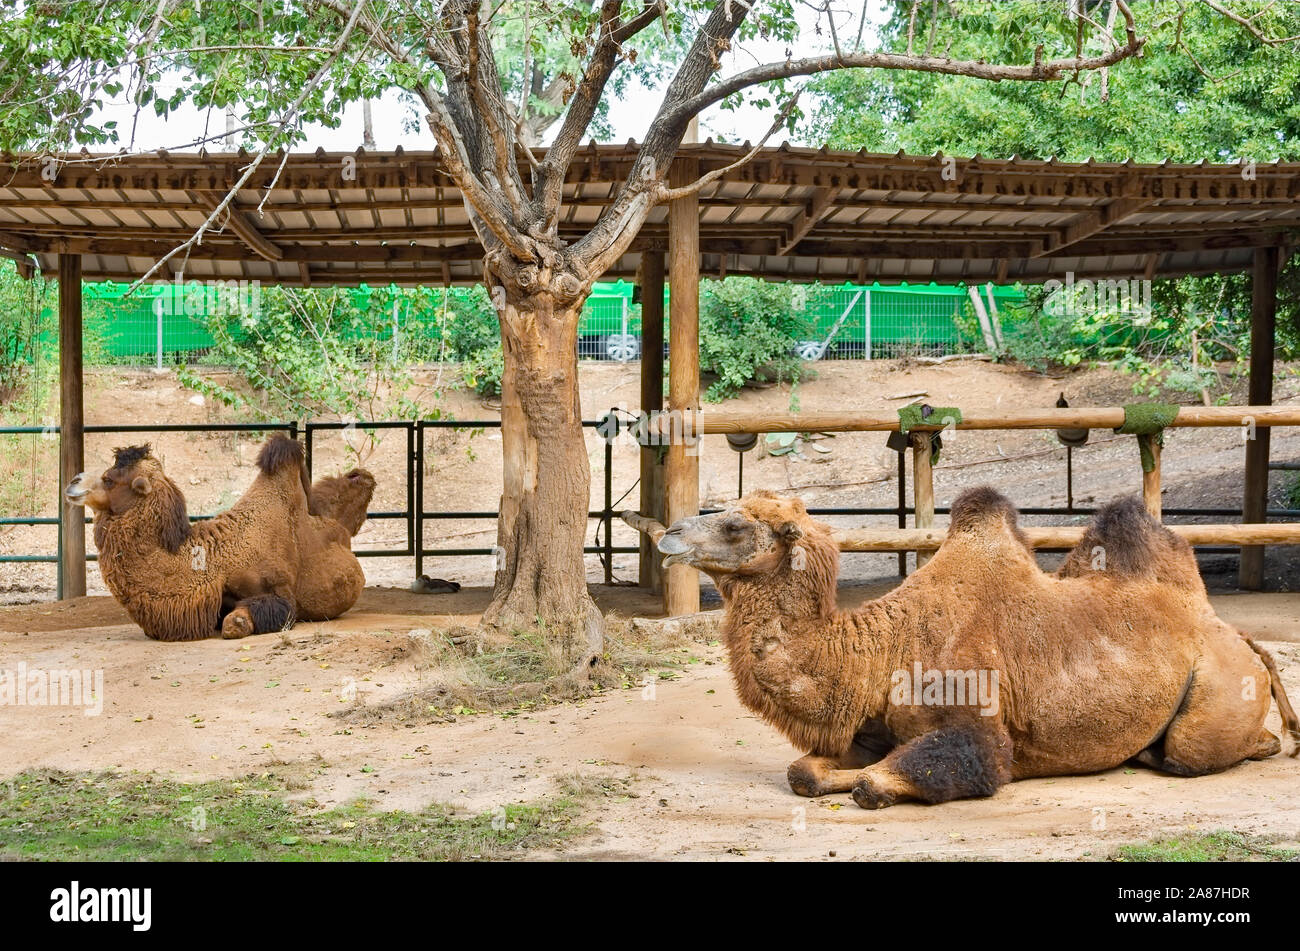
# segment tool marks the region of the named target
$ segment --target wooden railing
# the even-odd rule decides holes
[[[920,565],[940,546],[946,533],[934,527],[934,491],[931,461],[933,433],[949,430],[1064,430],[1117,429],[1126,423],[1123,407],[1065,408],[1023,412],[992,410],[964,411],[961,421],[928,420],[908,429],[913,465],[914,528],[867,528],[835,532],[841,551],[868,552],[917,551]],[[896,414],[829,413],[773,414],[700,411],[658,416],[653,422],[651,431],[672,439],[731,433],[899,431],[901,422]],[[1212,427],[1240,428],[1249,441],[1259,427],[1300,426],[1300,407],[1263,405],[1223,407],[1182,406],[1165,428]],[[1193,545],[1231,545],[1300,544],[1300,523],[1183,525],[1169,527]],[[1143,500],[1152,517],[1161,518],[1161,443],[1150,435],[1138,435],[1154,463],[1150,471],[1143,471]],[[1035,549],[1069,549],[1079,542],[1084,531],[1082,527],[1031,527],[1023,530]],[[655,541],[665,532],[664,525],[628,511],[623,519]]]

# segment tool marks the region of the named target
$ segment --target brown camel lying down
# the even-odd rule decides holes
[[[364,585],[364,575],[350,547],[352,535],[360,528],[375,485],[373,476],[361,469],[309,485],[300,444],[279,434],[266,441],[257,458],[259,473],[235,506],[209,520],[190,524],[183,493],[166,475],[148,445],[116,449],[114,464],[97,479],[80,473],[64,491],[67,502],[94,510],[94,533],[101,573],[109,589],[150,638],[167,641],[193,640],[217,635],[230,638],[285,629],[297,619],[326,620],[339,616],[353,606]]]
[[[1268,655],[1213,614],[1188,544],[1155,523],[1134,499],[1104,508],[1056,576],[1042,572],[1019,531],[1014,506],[989,487],[964,492],[954,503],[948,537],[933,559],[887,595],[850,612],[835,608],[839,552],[827,526],[809,517],[801,501],[757,492],[725,512],[678,521],[658,542],[669,563],[689,563],[713,578],[725,600],[724,634],[740,699],[809,754],[789,767],[791,789],[807,797],[849,791],[861,807],[878,808],[909,799],[931,803],[986,795],[1019,778],[1104,771],[1134,758],[1158,769],[1191,777],[1278,753],[1280,740],[1264,728],[1271,690],[1293,741],[1300,741],[1300,727]]]

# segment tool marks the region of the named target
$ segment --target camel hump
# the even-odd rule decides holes
[[[268,475],[274,474],[287,465],[302,466],[304,461],[303,449],[300,443],[284,434],[274,434],[266,442],[260,450],[257,460],[257,465],[262,472]]]
[[[1192,549],[1184,540],[1163,526],[1148,513],[1140,497],[1128,496],[1109,503],[1098,510],[1080,542],[1068,555],[1058,571],[1059,576],[1087,575],[1102,568],[1111,575],[1128,578],[1148,578],[1179,585],[1202,586]]]
[[[1018,531],[1018,512],[1010,500],[990,486],[980,486],[963,491],[954,501],[950,511],[950,531],[954,533],[975,531],[1006,523],[1014,533]]]

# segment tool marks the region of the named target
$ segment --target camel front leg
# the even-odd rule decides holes
[[[880,761],[894,745],[883,724],[870,723],[856,735],[848,752],[840,756],[824,756],[809,754],[797,760],[788,767],[787,776],[792,791],[799,795],[813,798],[835,793],[850,792],[863,768]]]
[[[934,804],[956,799],[989,796],[1010,779],[1010,739],[986,726],[955,726],[936,729],[897,747],[879,762],[859,771],[852,786],[853,799],[863,808],[876,809],[911,800]]]

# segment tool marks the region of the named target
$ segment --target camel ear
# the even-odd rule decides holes
[[[152,484],[143,476],[137,476],[131,483],[132,489],[137,493],[141,495],[148,495],[152,490]]]
[[[804,533],[801,527],[795,521],[787,521],[781,525],[777,531],[778,536],[787,542],[794,542],[803,537]]]

